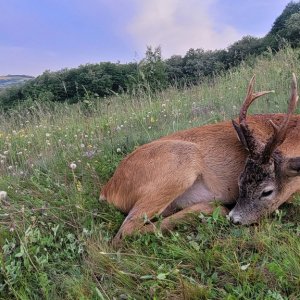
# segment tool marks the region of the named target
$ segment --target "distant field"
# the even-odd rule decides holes
[[[110,241],[118,229],[125,216],[109,205],[98,201],[100,189],[110,177],[121,160],[137,146],[177,130],[220,121],[236,116],[245,95],[247,85],[254,72],[257,76],[256,90],[275,90],[274,94],[268,95],[253,105],[250,113],[286,112],[290,91],[291,73],[295,72],[300,80],[299,51],[288,49],[279,52],[274,56],[268,53],[250,66],[243,63],[239,68],[198,86],[181,90],[173,88],[152,95],[138,90],[135,96],[121,95],[101,101],[87,101],[73,105],[58,103],[30,103],[0,116],[0,191],[6,191],[9,198],[0,202],[0,298],[5,299],[218,299],[266,299],[271,300],[300,299],[300,198],[296,197],[293,204],[287,204],[270,217],[261,221],[259,225],[246,227],[232,225],[216,211],[212,216],[196,215],[193,224],[187,224],[168,234],[159,233],[134,236],[126,239],[122,248],[117,251],[111,247]],[[69,166],[74,162],[77,167],[73,171]]]
[[[8,75],[6,76],[0,76],[0,88],[2,88],[10,86],[17,84],[19,84],[27,80],[34,78],[35,77],[24,75]]]

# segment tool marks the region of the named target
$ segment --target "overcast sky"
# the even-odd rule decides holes
[[[218,49],[225,48],[245,35],[264,36],[270,29],[274,21],[290,1],[286,0],[0,0],[0,75],[17,74],[39,75],[46,70],[54,71],[64,68],[76,67],[81,64],[105,61],[124,62],[139,60],[143,57],[147,45],[157,46],[161,44],[163,57],[166,58],[174,54],[184,54],[190,48]]]

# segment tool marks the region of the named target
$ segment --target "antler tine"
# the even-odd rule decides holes
[[[295,74],[293,73],[292,75],[291,94],[287,113],[284,120],[280,126],[275,125],[270,119],[270,122],[274,130],[274,132],[272,136],[269,141],[268,141],[264,150],[263,158],[266,160],[269,159],[272,154],[276,148],[277,146],[281,145],[284,141],[286,137],[290,118],[294,112],[297,106],[298,98],[297,86],[297,82]]]
[[[255,76],[254,74],[248,85],[247,92],[245,99],[240,110],[239,117],[239,125],[233,119],[232,123],[238,135],[239,139],[244,146],[253,157],[257,155],[260,142],[256,139],[253,133],[250,129],[246,121],[247,111],[249,107],[253,102],[253,101],[259,97],[274,91],[265,91],[254,93],[254,88],[253,90],[255,80]]]
[[[239,122],[240,124],[245,122],[246,117],[247,113],[247,111],[252,102],[253,87],[254,85],[255,80],[255,76],[254,74],[250,81],[247,89],[247,93],[243,104],[240,110],[239,118]]]
[[[254,74],[249,83],[246,96],[243,104],[240,111],[239,118],[239,122],[240,124],[244,124],[246,123],[246,119],[247,113],[249,107],[253,102],[256,99],[266,94],[273,92],[274,91],[265,91],[254,93],[253,90],[254,85],[255,81],[255,76]]]
[[[290,117],[294,112],[297,106],[297,103],[299,98],[297,88],[297,80],[295,75],[293,72],[292,77],[291,92],[291,96],[289,105],[288,110],[288,116]]]

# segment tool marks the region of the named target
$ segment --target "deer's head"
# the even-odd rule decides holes
[[[295,75],[293,75],[291,94],[288,111],[280,125],[276,125],[270,120],[273,129],[273,133],[266,142],[262,142],[255,137],[255,132],[252,131],[247,123],[246,118],[248,108],[253,101],[259,97],[268,93],[269,91],[253,93],[254,75],[249,84],[247,95],[240,111],[239,119],[239,123],[232,121],[239,138],[248,153],[244,169],[239,178],[238,184],[239,186],[239,196],[236,204],[229,215],[230,219],[235,223],[240,224],[249,224],[257,222],[261,216],[271,213],[280,205],[287,200],[290,195],[294,192],[291,188],[291,183],[293,179],[300,174],[300,157],[286,157],[277,149],[284,141],[288,133],[288,126],[290,118],[296,107],[298,99],[297,90],[297,84]]]

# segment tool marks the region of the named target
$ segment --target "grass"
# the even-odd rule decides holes
[[[253,105],[251,112],[286,112],[292,71],[300,76],[299,51],[287,48],[274,56],[268,53],[250,66],[245,64],[235,70],[191,88],[182,90],[172,88],[157,94],[138,92],[135,96],[121,95],[101,101],[87,101],[74,105],[46,103],[29,103],[0,116],[0,190],[7,192],[9,198],[0,202],[0,298],[5,299],[240,299],[300,299],[300,199],[296,198],[293,204],[287,204],[268,219],[262,220],[258,226],[243,227],[232,225],[216,211],[212,216],[196,215],[193,223],[182,225],[170,234],[155,234],[137,235],[126,239],[122,248],[116,251],[109,244],[125,216],[105,203],[98,202],[100,189],[110,177],[123,157],[139,145],[181,129],[216,122],[236,116],[244,97],[247,84],[253,73],[257,74],[256,90],[268,89],[275,90],[274,94],[268,95]]]

